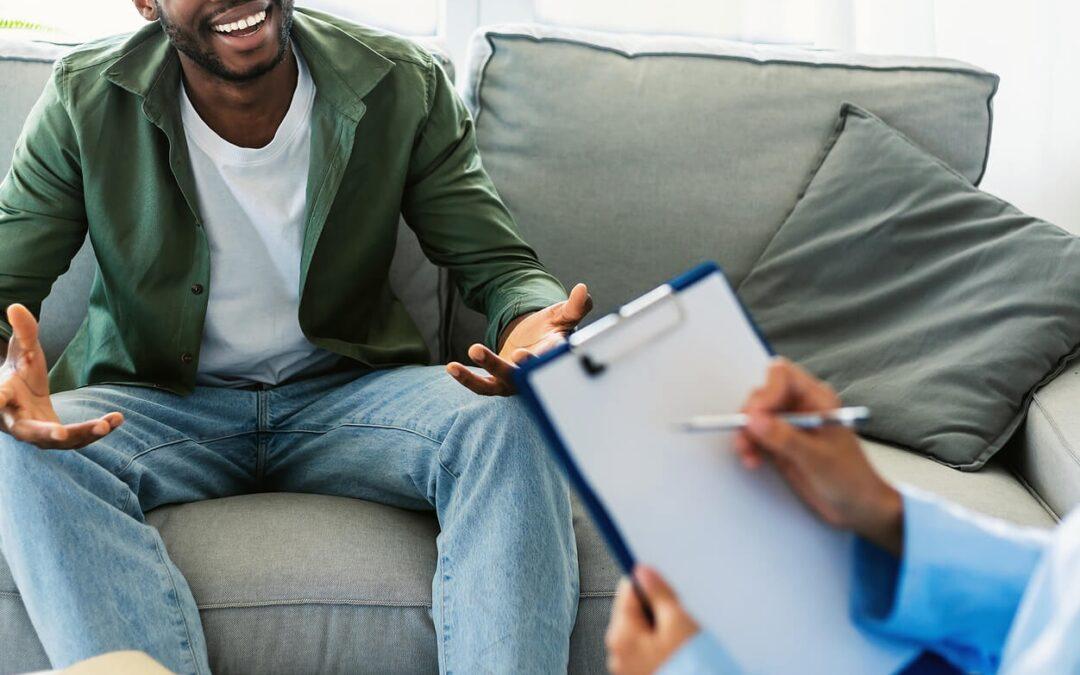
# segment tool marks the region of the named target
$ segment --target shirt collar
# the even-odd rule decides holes
[[[363,99],[390,72],[394,64],[357,38],[331,23],[297,8],[294,13],[292,37],[305,58],[319,93],[342,114],[358,122],[365,108]],[[139,29],[126,43],[120,57],[103,73],[106,79],[144,99],[143,111],[152,122],[159,123],[165,111],[176,109],[176,92],[180,82],[179,60],[165,33],[156,22]]]

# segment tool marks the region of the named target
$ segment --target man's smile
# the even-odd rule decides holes
[[[265,20],[268,12],[264,10],[257,13],[230,23],[223,23],[210,26],[215,32],[229,34],[235,33],[239,36],[249,35],[256,31],[261,27]]]
[[[242,51],[249,51],[261,47],[268,39],[272,40],[276,31],[270,29],[274,23],[274,5],[264,0],[249,2],[219,14],[210,20],[209,28],[214,37],[227,44],[230,49],[238,49]]]

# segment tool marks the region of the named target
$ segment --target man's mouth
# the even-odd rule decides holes
[[[211,25],[211,30],[218,33],[231,36],[242,37],[254,34],[259,30],[265,21],[268,14],[268,10],[263,10],[232,22]]]

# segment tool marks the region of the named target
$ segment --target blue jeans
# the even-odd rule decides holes
[[[442,672],[565,672],[577,605],[578,573],[568,490],[520,400],[473,395],[438,368],[411,367],[385,371],[341,373],[262,390],[199,388],[189,397],[129,386],[96,386],[54,395],[54,405],[63,421],[83,420],[117,409],[126,415],[124,426],[80,452],[42,451],[0,433],[0,542],[31,619],[54,668],[112,650],[141,649],[177,673],[210,673],[198,610],[187,583],[168,556],[158,532],[146,524],[143,514],[159,506],[255,492],[281,491],[346,496],[417,510],[434,510],[441,524],[432,611]]]

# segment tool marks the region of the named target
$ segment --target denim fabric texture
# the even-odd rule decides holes
[[[385,371],[341,373],[266,389],[198,388],[189,398],[147,388],[105,385],[54,395],[57,411],[66,422],[120,410],[127,416],[123,427],[80,452],[42,451],[0,435],[0,540],[28,612],[54,668],[106,651],[141,648],[178,673],[209,673],[201,621],[187,583],[168,556],[158,531],[146,523],[143,513],[159,506],[251,493],[284,491],[354,497],[412,510],[435,511],[441,524],[432,608],[442,672],[565,672],[577,606],[578,572],[568,490],[520,400],[478,397],[451,380],[441,368],[411,367]]]

